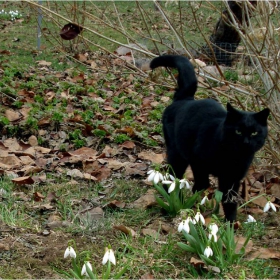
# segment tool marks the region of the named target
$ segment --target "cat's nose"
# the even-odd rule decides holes
[[[250,142],[249,138],[247,137],[245,137],[243,142],[245,143],[243,144],[249,144]]]

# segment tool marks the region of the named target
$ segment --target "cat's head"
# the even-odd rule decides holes
[[[227,106],[227,114],[226,119],[224,125],[224,136],[233,149],[237,151],[251,152],[255,152],[259,150],[264,144],[268,132],[267,125],[267,119],[269,115],[270,111],[268,108],[256,113],[254,112],[247,112],[238,110],[234,108],[228,103]]]

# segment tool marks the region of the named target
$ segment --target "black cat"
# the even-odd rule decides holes
[[[192,65],[186,57],[171,55],[167,55],[158,57],[152,60],[150,65],[151,69],[163,66],[177,68],[179,73],[178,80],[178,87],[175,92],[173,103],[165,109],[162,120],[165,140],[167,148],[167,158],[168,162],[172,167],[177,178],[182,178],[188,165],[192,168],[195,182],[193,190],[198,191],[209,187],[209,174],[217,176],[219,184],[219,190],[224,193],[222,201],[226,220],[232,221],[236,220],[237,204],[237,195],[241,181],[244,177],[253,159],[254,155],[264,144],[267,134],[267,120],[270,111],[267,108],[257,113],[241,111],[233,108],[228,102],[227,107],[227,112],[217,101],[209,99],[199,100],[194,100],[194,95],[197,88],[197,79]]]

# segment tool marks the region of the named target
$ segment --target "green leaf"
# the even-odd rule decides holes
[[[189,251],[187,252],[197,253],[195,249],[192,247],[184,243],[180,242],[178,242],[177,245],[184,250]]]
[[[197,199],[201,194],[204,191],[198,191],[200,192],[195,192],[191,197],[187,198],[186,202],[183,205],[183,209],[189,209],[193,207]]]
[[[170,208],[163,200],[156,196],[155,198],[160,207],[164,209],[169,213],[170,212]]]
[[[215,199],[217,203],[220,203],[222,200],[223,193],[221,191],[217,190],[215,192]]]
[[[87,264],[86,265],[86,271],[90,278],[91,279],[96,279],[99,278],[95,275],[94,274]]]
[[[111,270],[111,263],[112,262],[108,261],[108,264],[106,272],[102,278],[103,279],[109,279],[110,274]]]
[[[214,261],[209,258],[208,258],[202,254],[199,254],[200,257],[206,264],[218,267],[218,266]]]
[[[71,275],[72,274],[75,279],[82,279],[84,278],[71,269],[70,270]]]
[[[114,279],[119,279],[126,271],[129,265],[126,265],[118,274],[114,276]]]
[[[155,189],[165,198],[168,203],[170,203],[170,197],[163,187],[160,185],[158,185],[154,184]]]

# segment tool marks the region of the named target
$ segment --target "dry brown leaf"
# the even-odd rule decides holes
[[[120,201],[116,200],[112,200],[114,201],[111,201],[103,206],[103,208],[109,207],[110,208],[117,209],[115,208],[120,208],[120,209],[124,208],[126,204],[125,203],[125,202]]]
[[[5,115],[7,119],[11,122],[16,121],[20,119],[21,119],[22,116],[21,115],[19,112],[16,112],[10,109],[9,109],[5,111]]]
[[[52,62],[48,62],[44,60],[40,60],[36,62],[38,63],[37,64],[40,66],[49,66],[53,63]]]
[[[50,204],[50,203],[46,203],[44,204],[34,205],[33,208],[36,209],[46,210],[50,210],[54,208],[55,207]]]
[[[20,177],[12,179],[12,182],[19,185],[29,184],[33,184],[34,182],[34,180],[29,176],[23,176],[25,177]]]
[[[129,205],[129,208],[145,209],[152,206],[157,205],[157,203],[155,197],[155,192],[157,192],[153,189],[149,189],[146,194],[142,196],[138,199]]]
[[[5,251],[9,251],[10,249],[9,245],[8,244],[0,243],[0,252]]]
[[[35,151],[40,152],[43,154],[49,154],[51,151],[51,149],[43,147],[37,146],[38,147],[34,147]]]
[[[46,197],[44,196],[40,193],[38,192],[37,192],[33,193],[33,195],[34,201],[39,202],[41,201]]]
[[[157,154],[152,151],[142,151],[142,152],[138,154],[138,156],[140,159],[152,161],[150,162],[160,164],[164,161],[165,157],[165,153],[161,154]]]
[[[146,108],[151,107],[151,103],[154,101],[154,97],[144,97],[142,100],[142,108]]]
[[[131,137],[135,136],[135,132],[133,128],[131,127],[125,126],[127,127],[120,128],[122,129],[116,129],[116,131],[114,132],[119,133],[125,133]]]
[[[87,180],[95,181],[99,180],[97,178],[88,173],[84,173],[83,175],[84,177],[83,178]]]
[[[49,202],[56,202],[58,197],[54,191],[53,192],[49,192],[47,195],[47,197],[46,197]]]
[[[35,161],[29,156],[20,156],[19,158],[24,165],[31,165],[35,164]]]
[[[273,248],[258,248],[258,249],[250,254],[247,258],[248,260],[252,260],[256,258],[263,259],[280,259],[280,251],[277,251]]]
[[[136,236],[136,232],[132,229],[123,225],[118,225],[113,227],[115,228],[113,229],[119,230],[126,234],[131,236],[134,237]]]
[[[8,154],[7,156],[0,156],[0,167],[4,169],[14,169],[22,165],[22,164],[19,158],[16,156],[12,154]]]
[[[132,149],[136,147],[134,146],[136,146],[134,142],[130,141],[125,141],[124,143],[120,145],[122,147],[128,149]]]
[[[236,251],[234,252],[239,253],[243,246],[247,238],[246,238],[242,236],[234,236],[234,238],[236,245]],[[245,254],[247,254],[251,252],[253,248],[253,244],[252,240],[249,240],[249,241],[246,246],[245,249]]]
[[[103,218],[104,214],[103,209],[99,207],[94,207],[96,208],[91,208],[82,210],[79,214],[80,219],[84,220],[85,221],[89,222]]]
[[[117,160],[113,159],[109,159],[111,158],[107,159],[98,159],[98,162],[102,164],[106,164],[108,168],[112,169],[113,170],[117,170],[121,169],[124,165],[125,164]]]
[[[25,176],[32,175],[38,173],[42,171],[42,168],[41,168],[37,166],[26,166],[24,167],[21,169],[20,170],[21,173],[22,171]]]
[[[136,163],[126,162],[125,164],[124,162],[125,170],[125,175],[131,176],[132,175],[136,175],[145,176],[147,167],[148,166],[144,163]]]
[[[102,155],[104,155],[101,157],[112,157],[118,154],[119,152],[119,150],[115,148],[109,147],[111,146],[106,145],[101,154]]]
[[[271,194],[275,197],[276,197],[280,198],[280,184],[278,183],[274,183],[273,185],[272,183],[271,190]]]
[[[87,147],[83,147],[81,148],[76,150],[68,153],[73,156],[78,156],[82,159],[87,159],[91,158],[95,159],[97,154],[97,151],[93,149]]]
[[[191,257],[190,261],[190,265],[191,264],[195,267],[197,267],[204,266],[204,262],[202,260],[194,258],[195,257]]]
[[[154,279],[153,275],[149,273],[144,273],[146,274],[142,275],[140,279],[145,279],[149,280],[150,279]]]
[[[155,230],[150,228],[145,228],[147,229],[142,229],[141,232],[144,236],[150,236],[154,238],[159,238],[160,233],[159,235],[158,231]]]
[[[101,181],[110,177],[112,172],[111,169],[105,166],[102,166],[98,168],[91,172],[92,175],[96,177],[98,181]]]
[[[21,150],[21,148],[17,140],[18,139],[13,138],[9,138],[7,139],[2,142],[5,147],[9,149],[10,152],[17,151]]]

